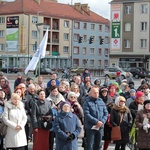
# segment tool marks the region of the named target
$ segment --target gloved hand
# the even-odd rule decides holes
[[[70,134],[67,139],[67,142],[70,142],[75,139],[75,135],[74,134]]]

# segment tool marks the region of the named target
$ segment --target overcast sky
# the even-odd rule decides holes
[[[74,3],[78,3],[79,2],[83,4],[88,4],[91,10],[100,15],[110,20],[110,6],[109,2],[113,1],[111,0],[58,0],[59,3],[71,4],[71,1],[74,5]]]

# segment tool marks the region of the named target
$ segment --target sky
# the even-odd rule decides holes
[[[109,2],[113,1],[111,0],[56,0],[60,3],[69,4],[71,4],[72,1],[72,4],[80,2],[80,3],[84,4],[88,4],[88,5],[92,11],[104,17],[105,18],[109,19],[110,21],[110,6]]]

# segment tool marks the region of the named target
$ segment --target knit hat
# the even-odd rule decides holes
[[[117,74],[115,75],[120,76],[121,73],[119,71],[115,73]]]
[[[136,94],[136,98],[138,98],[144,96],[144,93],[140,91],[137,91]]]
[[[115,99],[115,103],[119,108],[119,102],[122,101],[126,102],[126,100],[123,96],[119,96]]]
[[[146,104],[150,103],[150,100],[145,100],[144,103],[144,108]]]
[[[136,90],[134,89],[130,89],[129,93],[136,93]]]
[[[62,110],[62,109],[65,104],[70,106],[71,108],[71,105],[69,101],[64,101],[66,102],[62,102],[60,105],[60,109]]]

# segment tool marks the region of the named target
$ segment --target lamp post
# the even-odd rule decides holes
[[[43,23],[37,23],[36,26],[38,32],[37,37],[37,45],[38,47],[36,48],[39,48],[40,40],[40,30],[39,26],[43,26],[45,24]],[[39,62],[39,68],[38,73],[40,76],[40,59]]]

